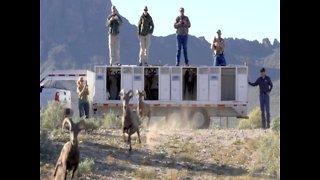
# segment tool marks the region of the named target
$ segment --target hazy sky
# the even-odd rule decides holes
[[[191,25],[189,29],[189,33],[198,37],[203,35],[210,42],[211,42],[217,30],[221,29],[223,37],[243,38],[249,40],[257,40],[261,42],[263,38],[269,38],[272,44],[275,37],[280,42],[280,0],[206,0],[112,0],[113,5],[115,5],[121,15],[128,19],[131,24],[137,25],[139,18],[143,11],[144,5],[148,6],[149,12],[153,19],[155,26],[153,35],[158,36],[166,36],[175,33],[173,25],[175,19],[179,14],[179,7],[185,7],[185,13],[189,18]]]

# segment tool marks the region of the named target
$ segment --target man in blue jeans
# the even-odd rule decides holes
[[[79,114],[80,118],[84,117],[85,115],[85,118],[89,118],[89,105],[88,96],[89,94],[88,85],[84,83],[83,77],[80,77],[77,82],[77,86],[78,100]]]
[[[255,86],[259,85],[260,91],[260,105],[262,120],[262,128],[270,128],[270,100],[269,95],[273,87],[272,81],[271,81],[270,77],[266,75],[265,68],[262,68],[260,71],[261,75],[254,83],[248,82],[251,86]],[[265,111],[267,115],[267,118],[265,117]],[[267,122],[267,126],[266,124]]]
[[[211,46],[211,48],[213,51],[214,55],[214,59],[213,66],[226,66],[226,61],[224,57],[224,49],[225,47],[224,40],[225,39],[221,38],[221,33],[222,35],[220,28],[217,32],[217,36],[215,36],[213,42]]]
[[[187,16],[184,15],[184,9],[182,6],[180,9],[180,16],[177,17],[175,22],[174,24],[174,28],[178,30],[176,30],[177,40],[177,47],[176,62],[176,66],[179,66],[180,62],[181,49],[181,45],[183,47],[183,51],[185,60],[185,65],[188,66],[189,66],[189,62],[187,54],[187,47],[188,33],[188,29],[189,29],[191,25],[189,20]]]

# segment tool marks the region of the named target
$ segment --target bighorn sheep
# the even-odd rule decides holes
[[[72,178],[74,177],[74,174],[78,167],[79,162],[80,154],[78,147],[78,135],[81,130],[84,129],[85,125],[84,121],[82,120],[77,123],[72,123],[74,122],[70,119],[66,117],[63,122],[62,125],[62,130],[64,127],[65,123],[69,123],[70,137],[70,141],[64,144],[63,148],[62,149],[58,160],[55,167],[54,176],[54,180],[66,180],[68,172],[72,171],[73,170],[71,179]]]
[[[115,72],[115,71],[108,70],[107,73],[107,94],[110,94],[106,96],[108,97],[106,98],[113,100],[118,100],[120,99],[119,95],[121,80],[121,72],[119,71]],[[111,93],[111,85],[112,87],[114,82],[117,90],[115,91],[117,92],[114,98],[113,93]]]
[[[129,90],[126,94],[124,89],[122,89],[119,94],[122,98],[123,107],[122,112],[123,110],[122,121],[122,127],[124,142],[126,142],[125,133],[129,134],[128,135],[128,140],[127,142],[130,146],[129,152],[130,151],[132,150],[131,143],[131,135],[137,132],[138,136],[139,143],[141,144],[139,128],[139,118],[136,111],[131,111],[129,107],[129,101],[132,97],[133,95],[132,90]]]
[[[151,89],[153,83],[153,79],[156,74],[156,69],[151,69],[150,67],[147,71],[147,74],[145,76],[146,79],[145,84],[145,89],[146,93],[145,95],[146,99],[150,100],[154,100],[155,99],[152,94]]]
[[[196,73],[195,71],[191,69],[187,69],[184,76],[185,80],[184,89],[184,93],[186,97],[186,91],[192,95],[194,91],[194,87],[196,80]]]
[[[145,91],[141,91],[141,92],[138,90],[136,90],[136,94],[138,99],[137,110],[138,113],[141,119],[143,117],[148,117],[147,126],[148,128],[149,126],[149,125],[151,113],[150,105],[143,102],[142,99],[143,95],[145,98]]]

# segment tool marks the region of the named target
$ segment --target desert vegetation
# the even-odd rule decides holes
[[[247,123],[249,128],[225,128],[219,129],[215,128],[195,130],[172,128],[173,120],[166,124],[164,120],[154,121],[151,119],[149,130],[141,128],[141,144],[138,143],[138,139],[136,134],[132,135],[132,151],[128,152],[129,145],[123,142],[121,126],[121,118],[112,113],[103,115],[101,118],[93,118],[85,120],[88,131],[81,131],[78,136],[78,147],[80,151],[80,163],[74,179],[194,179],[280,179],[280,117],[271,120],[271,129],[265,130],[261,129],[252,124]],[[52,113],[47,111],[59,111],[60,107],[53,103],[47,109],[40,112],[40,179],[51,179],[53,174],[55,165],[58,159],[63,146],[69,139],[69,133],[61,130],[63,118],[55,118],[58,113]],[[77,122],[81,120],[75,118],[74,121]],[[252,114],[256,114],[253,110]]]

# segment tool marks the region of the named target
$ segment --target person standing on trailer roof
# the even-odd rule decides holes
[[[111,9],[111,14],[108,16],[106,24],[109,30],[109,62],[111,67],[113,64],[114,51],[116,51],[116,65],[120,66],[120,39],[119,32],[120,34],[119,28],[122,23],[122,19],[121,18],[118,14],[117,10],[115,6],[112,6]]]
[[[183,47],[183,51],[185,60],[185,65],[189,67],[189,63],[187,51],[188,32],[188,30],[191,26],[191,24],[188,17],[184,15],[184,9],[182,6],[179,11],[180,13],[180,14],[176,19],[174,25],[175,30],[176,29],[177,46],[176,61],[176,66],[179,66],[180,64],[181,47]]]
[[[225,39],[221,38],[221,33],[222,35],[220,28],[217,32],[217,36],[215,36],[213,42],[211,46],[212,51],[213,49],[214,59],[213,66],[226,66],[226,61],[224,57],[224,49],[225,47],[224,40]]]
[[[152,18],[148,12],[148,8],[149,7],[145,6],[144,11],[139,20],[138,25],[138,37],[140,41],[139,67],[140,66],[144,65],[146,66],[148,65],[148,61],[149,49],[151,42],[151,36],[153,32],[154,28],[154,24]]]

